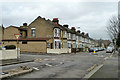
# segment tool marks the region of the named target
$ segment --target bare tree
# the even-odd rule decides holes
[[[113,16],[113,17],[110,18],[108,22],[107,31],[109,35],[112,40],[114,39],[115,41],[117,38],[117,36],[120,31],[119,21],[118,17]]]

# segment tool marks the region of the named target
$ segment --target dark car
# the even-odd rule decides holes
[[[90,47],[89,52],[95,52],[93,51],[98,52],[98,48],[91,48]]]
[[[90,52],[94,52],[94,48],[90,48],[89,51]]]

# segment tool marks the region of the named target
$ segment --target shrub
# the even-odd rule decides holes
[[[84,51],[83,50],[83,48],[80,48],[80,52]]]
[[[0,50],[2,50],[2,47],[0,45]]]
[[[14,45],[8,45],[4,47],[7,49],[16,49],[16,46]]]

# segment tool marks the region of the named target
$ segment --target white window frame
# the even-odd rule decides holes
[[[68,33],[68,39],[71,39],[71,33]]]
[[[54,37],[60,37],[60,29],[58,28],[54,28]]]
[[[35,33],[36,32],[35,30],[36,30],[36,28],[31,28],[31,32],[32,32],[32,37],[35,38],[36,35]],[[34,31],[34,32],[33,32]],[[33,34],[34,33],[34,34]]]
[[[74,34],[72,34],[72,39],[75,40],[76,40],[76,35]]]
[[[59,48],[61,45],[61,40],[56,39],[55,41],[54,39],[54,49],[61,49]],[[56,45],[55,43],[56,41]],[[60,46],[59,44],[60,42]]]

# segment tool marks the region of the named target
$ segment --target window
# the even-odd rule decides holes
[[[54,37],[60,37],[60,29],[55,28],[54,31]]]
[[[68,48],[71,48],[71,43],[68,43]]]
[[[55,38],[57,35],[57,29],[55,29]]]
[[[61,31],[61,38],[62,36],[62,29]]]
[[[22,41],[22,44],[27,44],[27,41]]]
[[[35,29],[36,28],[32,29],[32,37],[35,37]]]
[[[55,49],[59,49],[61,46],[60,41],[55,41]]]
[[[74,37],[71,39],[76,40],[76,37],[74,33],[72,37]]]
[[[73,44],[73,48],[76,48],[76,44],[74,42]]]
[[[47,48],[51,47],[50,46],[50,43],[47,43]]]
[[[20,38],[22,38],[22,36],[23,32],[21,30],[20,32]]]
[[[79,44],[79,48],[82,48],[82,44]]]
[[[79,37],[80,36],[76,36],[76,41],[78,41]]]
[[[68,33],[68,39],[71,39],[71,35],[72,34]]]

